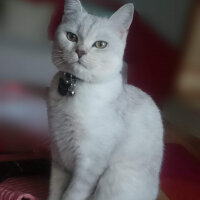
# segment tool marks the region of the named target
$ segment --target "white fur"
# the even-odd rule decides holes
[[[49,114],[49,122],[52,135],[52,170],[49,200],[155,200],[158,194],[159,180],[159,173],[162,159],[163,145],[163,129],[159,111],[150,97],[140,90],[134,87],[123,83],[121,74],[124,50],[126,43],[127,32],[132,20],[133,10],[133,4],[127,4],[116,12],[110,19],[96,17],[88,14],[82,7],[78,0],[68,0],[66,4],[63,20],[57,31],[54,43],[53,52],[53,61],[60,71],[66,71],[81,79],[77,84],[76,93],[73,97],[59,95],[57,91],[59,77],[62,76],[60,72],[53,79],[49,96],[48,106]],[[97,40],[102,40],[108,42],[108,46],[104,49],[97,49],[91,45]],[[74,43],[66,39],[66,32],[74,32],[78,37],[78,42]],[[80,62],[76,53],[77,48],[84,50],[88,53],[81,57]]]

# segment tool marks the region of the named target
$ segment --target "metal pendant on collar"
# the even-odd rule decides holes
[[[66,72],[63,72],[63,77],[60,77],[58,87],[58,91],[60,95],[64,96],[68,95],[69,96],[73,96],[75,95],[75,91],[77,78],[71,74]]]

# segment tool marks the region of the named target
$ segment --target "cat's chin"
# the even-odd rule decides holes
[[[79,60],[78,61],[70,63],[68,63],[68,67],[72,70],[75,69],[79,69],[79,67],[81,71],[83,67],[84,68],[87,69],[89,68],[85,65]]]
[[[87,67],[81,63],[79,62],[76,63],[72,65],[74,66],[70,69],[72,69],[71,73],[78,78],[83,80],[85,81],[89,81],[91,78],[91,74]]]
[[[88,70],[86,66],[82,65],[81,63],[77,61],[77,62],[70,63],[66,63],[63,65],[61,65],[57,66],[58,70],[60,71],[69,73],[84,81],[90,81],[91,79],[91,74],[89,70]]]

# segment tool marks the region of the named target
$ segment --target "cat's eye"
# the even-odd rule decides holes
[[[67,32],[67,38],[69,41],[76,42],[78,41],[78,37],[73,33],[69,32]]]
[[[103,49],[107,47],[108,43],[104,41],[97,41],[92,45],[95,47],[101,49]]]

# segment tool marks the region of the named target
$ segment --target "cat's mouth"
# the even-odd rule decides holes
[[[86,67],[79,59],[77,63],[87,69],[87,65]]]
[[[69,63],[69,64],[74,65],[78,64],[80,67],[85,67],[83,68],[88,69],[88,68],[83,62],[82,63],[80,59],[74,62]]]

